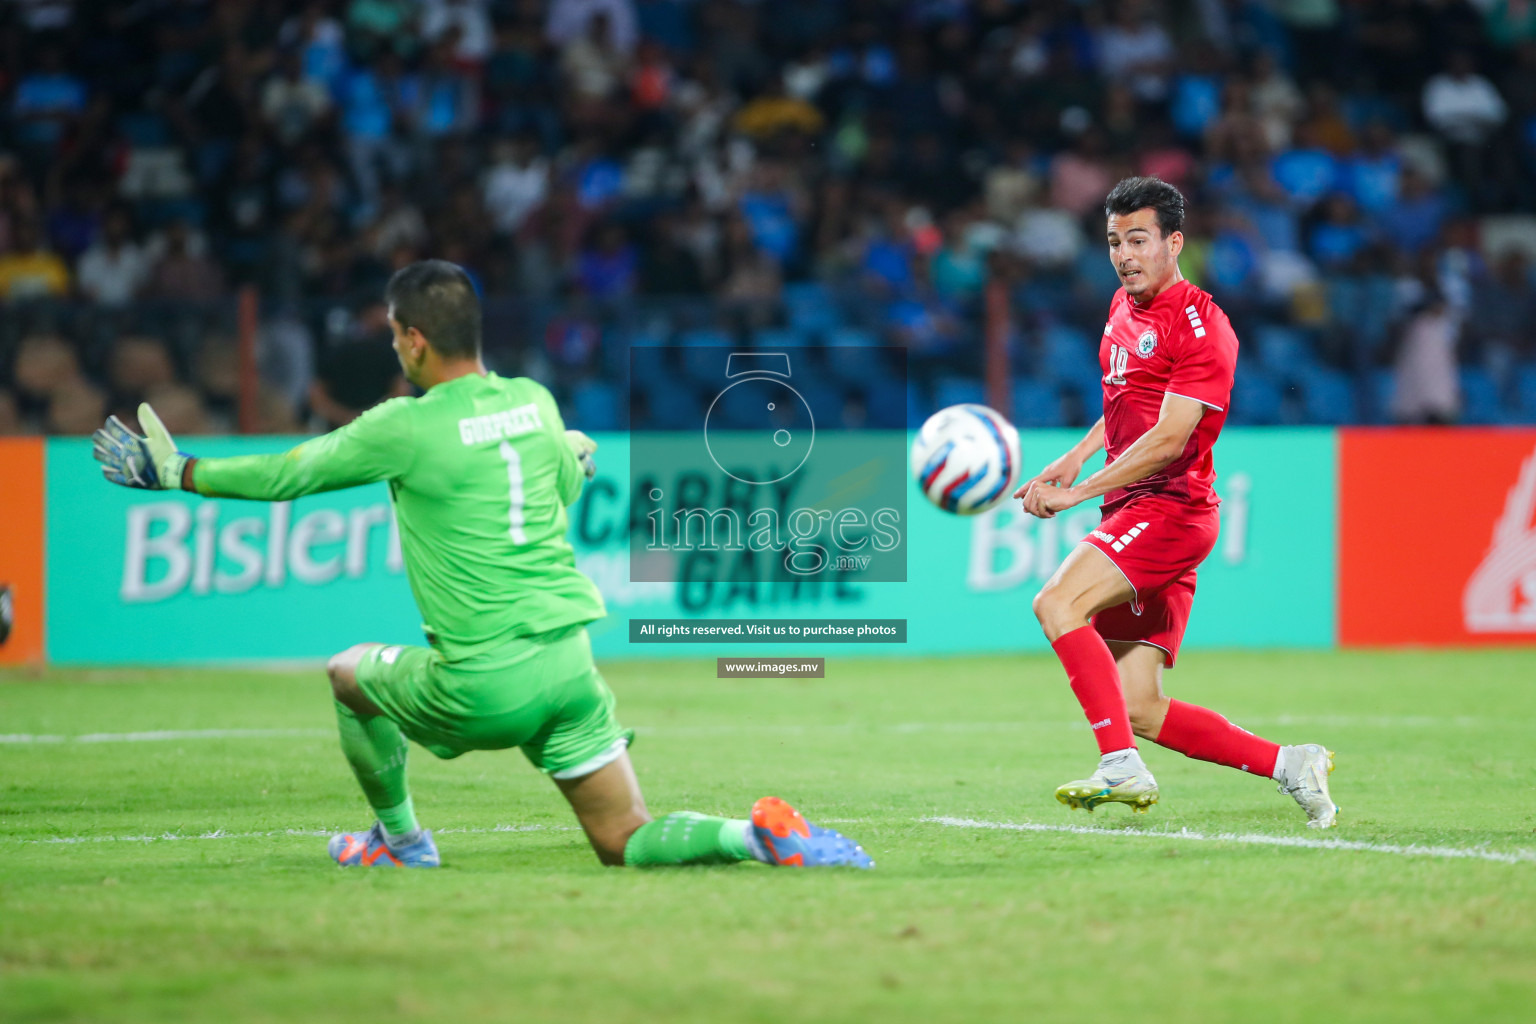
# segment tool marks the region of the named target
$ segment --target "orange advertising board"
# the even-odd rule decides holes
[[[44,654],[45,576],[44,569],[44,484],[45,442],[40,438],[0,438],[0,584],[9,584],[13,593],[15,625],[7,641],[0,645],[0,664],[41,661]]]
[[[1339,642],[1343,645],[1536,643],[1536,430],[1450,429],[1341,430],[1339,453]]]

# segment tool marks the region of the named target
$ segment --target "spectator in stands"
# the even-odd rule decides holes
[[[25,432],[25,424],[21,416],[19,408],[12,393],[6,390],[0,389],[0,436],[20,434]]]
[[[410,44],[412,22],[416,13],[414,0],[351,0],[346,11],[346,33],[355,54],[365,61],[385,47],[400,51],[402,47],[409,48]]]
[[[1394,382],[1391,410],[1396,421],[1408,424],[1447,424],[1456,422],[1460,409],[1460,396],[1456,356],[1460,323],[1444,299],[1430,285],[1427,290],[1425,302],[1410,317],[1403,328],[1395,361]]]
[[[550,0],[545,30],[550,43],[560,47],[589,34],[593,23],[601,19],[605,21],[606,44],[620,55],[626,55],[633,51],[639,39],[638,24],[632,0]]]
[[[1445,71],[1430,78],[1423,88],[1423,111],[1425,118],[1446,142],[1453,174],[1476,209],[1488,209],[1497,198],[1496,184],[1487,180],[1492,164],[1487,147],[1508,115],[1507,105],[1493,84],[1477,71],[1473,54],[1459,50],[1449,56]]]
[[[73,347],[64,339],[55,335],[31,335],[22,340],[16,353],[12,370],[15,398],[23,416],[40,417],[45,411],[51,394],[67,382],[77,379],[80,375],[79,359]]]
[[[779,299],[782,289],[782,276],[779,263],[771,254],[754,243],[753,230],[744,218],[733,218],[728,221],[726,232],[725,276],[716,294],[728,303],[759,307],[766,307]]]
[[[323,81],[305,74],[301,54],[296,50],[288,50],[280,59],[279,70],[268,78],[261,91],[260,107],[262,118],[276,140],[285,148],[290,148],[308,136],[332,111],[332,97]]]
[[[623,226],[611,221],[596,225],[577,259],[576,286],[582,295],[598,300],[616,300],[633,294],[636,288],[639,267],[638,254]]]
[[[608,13],[600,12],[588,21],[585,32],[562,44],[560,62],[565,83],[577,97],[588,102],[606,99],[618,92],[626,77],[628,64],[627,53],[616,42]]]
[[[399,364],[388,344],[387,308],[376,303],[360,314],[347,339],[327,347],[319,356],[316,373],[308,395],[310,409],[321,428],[327,430],[345,425],[382,400],[410,392],[400,372]]]
[[[1127,83],[1142,103],[1159,103],[1166,99],[1168,92],[1168,76],[1173,62],[1174,47],[1155,10],[1138,0],[1120,0],[1112,23],[1101,31],[1098,38],[1099,69],[1106,78]]]
[[[1374,219],[1381,237],[1410,254],[1421,252],[1437,239],[1448,214],[1448,205],[1444,196],[1436,190],[1423,173],[1414,167],[1404,167],[1400,179],[1400,193],[1395,203],[1384,210],[1378,211]]]
[[[1469,342],[1486,361],[1504,365],[1536,356],[1536,292],[1533,288],[1529,262],[1526,253],[1512,246],[1496,259],[1493,273],[1479,278],[1475,283],[1469,328]]]
[[[1101,131],[1090,128],[1078,135],[1071,148],[1060,153],[1050,163],[1050,192],[1054,203],[1074,216],[1080,217],[1092,211],[1102,208],[1104,198],[1113,184],[1112,175],[1105,153],[1105,140]]]
[[[149,268],[147,259],[133,238],[131,221],[127,210],[116,206],[106,217],[102,236],[82,256],[77,269],[77,282],[81,295],[89,301],[109,309],[122,308],[134,300],[148,278]]]
[[[466,69],[476,68],[485,61],[494,48],[494,33],[489,13],[487,0],[420,0],[421,13],[418,31],[429,46],[447,43],[453,60]]]
[[[171,224],[165,234],[165,250],[152,269],[143,292],[148,297],[160,299],[173,299],[190,302],[210,302],[222,297],[224,288],[222,271],[208,256],[197,253],[191,245],[189,224],[179,219]]]
[[[84,81],[65,67],[63,53],[57,47],[49,46],[40,53],[36,69],[19,80],[12,102],[18,141],[40,153],[52,152],[85,111],[87,103],[87,91]]]
[[[525,134],[496,144],[494,162],[485,175],[482,186],[484,206],[497,232],[507,235],[515,234],[533,211],[547,199],[550,186],[550,163],[538,152],[537,143],[533,136]]]
[[[1323,204],[1323,219],[1313,226],[1308,236],[1307,253],[1324,270],[1347,270],[1365,248],[1369,240],[1368,230],[1353,201],[1346,193],[1332,193]]]
[[[262,288],[264,326],[295,338],[281,394],[262,392],[265,422],[284,423],[308,401],[314,301],[342,310],[409,255],[441,254],[466,264],[489,293],[548,300],[557,320],[574,295],[711,295],[755,303],[804,278],[856,291],[837,306],[923,349],[922,372],[975,373],[976,322],[968,311],[988,237],[1006,232],[1022,274],[1015,317],[1026,334],[1046,316],[1091,325],[1114,283],[1090,242],[1107,185],[1124,173],[1152,173],[1204,197],[1210,231],[1188,230],[1186,267],[1250,325],[1308,326],[1337,365],[1378,366],[1389,323],[1391,253],[1412,252],[1414,289],[1433,279],[1451,311],[1470,310],[1472,351],[1498,374],[1515,318],[1527,316],[1512,269],[1481,275],[1475,214],[1536,211],[1536,19],[1520,3],[1447,1],[1203,0],[1153,16],[1152,0],[819,3],[815,0],[561,0],[157,0],[137,5],[11,0],[11,64],[0,71],[12,156],[0,153],[0,299],[67,294],[72,266],[81,304],[122,311],[148,293],[178,360],[201,349],[177,303],[251,281]],[[65,327],[91,369],[116,317],[66,316],[43,304],[0,311],[0,342]],[[50,398],[0,376],[28,425],[47,421]],[[145,225],[188,220],[136,244],[108,206],[114,195]],[[224,378],[194,376],[219,426],[233,422]],[[608,310],[593,302],[576,314],[588,338],[606,339]],[[837,310],[770,309],[774,321],[837,322]],[[1328,276],[1328,309],[1315,299],[1314,268]],[[579,373],[611,373],[610,360],[593,357]],[[65,379],[90,381],[71,357]]]
[[[0,296],[9,301],[46,298],[61,298],[68,294],[71,280],[68,268],[59,256],[46,247],[41,231],[35,221],[27,220],[16,224],[11,248],[0,256]]]
[[[167,345],[160,338],[134,335],[120,337],[115,340],[108,355],[108,383],[112,391],[114,408],[124,412],[131,411],[155,389],[177,383],[178,377],[175,362]]]
[[[65,436],[88,436],[101,426],[108,413],[106,397],[100,388],[82,377],[76,377],[62,383],[49,394],[44,421],[45,429],[49,434]]]

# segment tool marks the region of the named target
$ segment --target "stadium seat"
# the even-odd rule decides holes
[[[909,426],[909,389],[900,381],[890,376],[881,376],[870,380],[864,394],[868,418],[868,427],[875,429],[903,429]]]
[[[1243,367],[1237,372],[1231,397],[1230,422],[1236,425],[1274,425],[1281,421],[1283,403],[1280,388],[1270,375],[1258,367]]]
[[[1338,425],[1357,422],[1357,398],[1353,379],[1342,371],[1320,368],[1312,368],[1294,377],[1302,390],[1302,406],[1308,423]]]
[[[711,328],[700,328],[682,331],[678,334],[675,344],[684,347],[725,348],[733,345],[733,339],[728,333],[722,330]]]
[[[917,383],[910,381],[906,384],[907,402],[907,425],[909,430],[915,430],[934,412],[936,408]]]
[[[985,404],[985,390],[981,381],[975,378],[939,377],[934,388],[934,399],[938,408],[945,408],[952,405],[968,403]]]
[[[888,372],[882,352],[874,348],[852,347],[824,349],[824,356],[827,367],[836,378],[851,384],[859,384],[879,374]]]
[[[682,382],[660,379],[646,386],[645,392],[650,414],[649,423],[633,425],[641,428],[678,430],[699,428],[703,421],[703,413],[696,391]]]
[[[1462,395],[1462,410],[1461,421],[1468,424],[1483,425],[1494,425],[1503,423],[1506,419],[1497,382],[1489,372],[1481,368],[1467,367],[1460,370],[1459,377]]]
[[[171,138],[169,126],[165,118],[159,114],[144,112],[132,112],[122,114],[117,118],[116,127],[130,146],[147,148],[162,147],[170,144]]]
[[[1395,375],[1391,370],[1380,369],[1369,371],[1365,376],[1364,381],[1368,407],[1362,411],[1365,415],[1365,422],[1382,425],[1393,423],[1392,401],[1396,386]]]
[[[1295,328],[1276,325],[1264,325],[1255,330],[1255,343],[1259,361],[1265,369],[1285,381],[1299,381],[1313,372],[1317,365],[1312,346],[1304,332]]]
[[[828,332],[825,338],[825,344],[829,347],[864,347],[869,348],[879,346],[879,341],[876,335],[872,332],[862,328],[852,327],[839,327]]]
[[[1012,419],[1016,426],[1023,428],[1039,428],[1060,427],[1065,424],[1060,393],[1054,383],[1033,379],[1023,379],[1015,382],[1012,391]]]
[[[784,286],[783,298],[790,326],[802,331],[825,331],[841,325],[841,314],[829,288],[818,282],[797,282]]]
[[[1515,407],[1520,422],[1527,423],[1536,422],[1536,364],[1527,363],[1520,366],[1515,373]]]
[[[600,381],[589,381],[577,386],[573,396],[570,421],[568,425],[587,431],[619,429],[623,424],[619,390],[611,384]]]
[[[776,328],[762,328],[752,334],[752,348],[769,350],[804,347],[812,343],[812,339],[804,332],[792,329]]]
[[[1082,388],[1091,383],[1096,386],[1101,377],[1097,347],[1092,339],[1083,331],[1062,325],[1053,325],[1042,331],[1040,370],[1043,375],[1071,383],[1075,387]]]

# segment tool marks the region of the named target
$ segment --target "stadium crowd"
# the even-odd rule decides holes
[[[1097,413],[1097,330],[1115,280],[1101,244],[1103,195],[1120,176],[1153,173],[1184,188],[1191,201],[1184,271],[1230,312],[1246,345],[1233,413],[1240,422],[1536,422],[1536,312],[1529,259],[1536,244],[1536,5],[1513,0],[297,0],[3,0],[0,32],[0,432],[82,433],[149,396],[174,432],[230,430],[236,383],[232,291],[251,284],[261,296],[262,428],[321,429],[400,389],[377,296],[392,269],[429,254],[462,263],[487,295],[492,364],[545,378],[589,428],[622,425],[627,345],[643,340],[904,345],[912,375],[902,415],[981,396],[983,290],[997,279],[1011,300],[1016,419],[1027,426],[1088,421]],[[845,418],[857,422],[895,376],[890,366],[844,360]],[[651,407],[686,405],[707,382],[656,381]]]

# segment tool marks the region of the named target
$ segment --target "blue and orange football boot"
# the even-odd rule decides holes
[[[440,857],[430,831],[423,830],[420,838],[409,844],[392,849],[387,845],[382,825],[377,822],[364,834],[346,833],[333,836],[328,843],[329,855],[341,866],[420,867],[440,867]]]
[[[753,834],[771,865],[797,867],[850,866],[865,869],[873,868],[875,863],[859,844],[834,830],[810,824],[795,808],[777,797],[765,797],[757,800],[752,809],[751,820]]]

